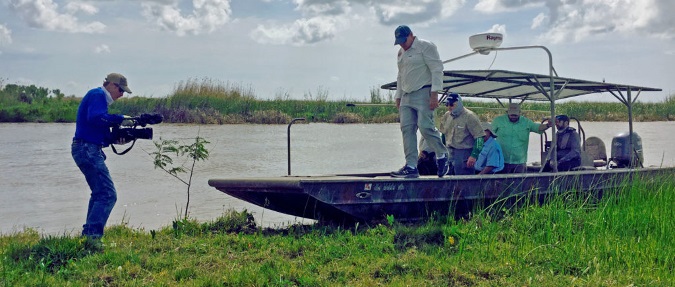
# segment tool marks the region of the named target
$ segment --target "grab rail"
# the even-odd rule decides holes
[[[288,124],[287,131],[287,147],[288,167],[288,174],[290,177],[291,173],[291,158],[290,133],[290,129],[292,124],[297,121],[304,121],[307,119],[303,118],[295,118]]]

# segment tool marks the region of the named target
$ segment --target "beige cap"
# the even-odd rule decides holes
[[[508,108],[507,113],[509,115],[520,115],[521,112],[520,105],[516,103],[510,103]]]
[[[122,75],[118,73],[110,73],[105,79],[105,81],[108,82],[116,84],[126,92],[130,94],[132,93],[128,86],[127,79]]]
[[[491,133],[494,137],[498,137],[495,134],[492,130],[492,126],[490,122],[483,122],[482,121],[481,126],[485,132],[485,130],[487,130],[491,132]]]

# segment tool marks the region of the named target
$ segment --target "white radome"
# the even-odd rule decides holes
[[[469,37],[469,44],[472,50],[480,53],[485,55],[489,54],[491,48],[498,48],[501,44],[503,40],[503,35],[500,33],[483,33],[479,34],[473,35]]]

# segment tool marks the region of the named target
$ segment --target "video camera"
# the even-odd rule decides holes
[[[150,125],[158,124],[163,121],[163,117],[159,114],[141,114],[140,116],[136,117],[125,118],[121,124],[112,128],[112,137],[115,142],[128,142],[133,141],[132,145],[124,151],[120,153],[117,152],[114,146],[112,146],[113,151],[118,155],[122,155],[126,153],[130,150],[137,139],[144,139],[151,140],[153,137],[153,129],[145,126]]]

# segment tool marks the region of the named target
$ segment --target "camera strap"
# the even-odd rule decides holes
[[[114,153],[118,155],[123,155],[130,151],[133,147],[136,141],[136,139],[135,138],[132,142],[131,146],[124,150],[125,151],[119,152],[118,152],[113,144],[110,145]]]

